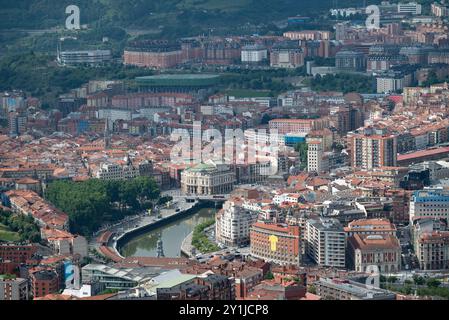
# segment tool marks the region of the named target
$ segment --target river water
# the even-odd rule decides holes
[[[157,242],[160,236],[162,237],[164,253],[166,257],[180,257],[181,255],[180,249],[182,242],[186,236],[194,230],[195,226],[208,220],[215,217],[216,209],[208,208],[203,208],[196,213],[161,227],[152,230],[147,233],[138,236],[130,240],[120,248],[120,252],[124,257],[134,256],[153,257],[157,256]]]

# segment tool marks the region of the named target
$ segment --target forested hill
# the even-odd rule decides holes
[[[73,3],[81,8],[81,24],[97,24],[139,28],[174,27],[192,28],[199,27],[221,27],[230,26],[234,24],[257,23],[283,19],[289,16],[314,14],[330,8],[335,4],[335,0],[197,0],[0,0],[0,29],[22,28],[27,29],[40,29],[63,25],[66,17],[65,8]],[[363,0],[338,0],[338,7],[359,5],[364,4]],[[379,2],[373,0],[368,2]]]

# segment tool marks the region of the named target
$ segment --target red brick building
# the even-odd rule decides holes
[[[15,263],[26,263],[27,260],[31,259],[34,254],[35,254],[37,250],[37,246],[32,244],[22,245],[6,244],[2,244],[0,247],[0,260],[4,261],[8,260]]]
[[[128,50],[124,52],[124,64],[127,65],[136,65],[134,66],[153,68],[162,69],[175,67],[183,62],[183,53],[181,50],[165,51],[134,51]]]
[[[58,275],[55,271],[48,269],[43,270],[39,270],[31,273],[30,277],[31,283],[31,289],[33,297],[36,298],[45,296],[49,294],[56,293],[59,291],[59,287],[60,281]]]
[[[251,227],[250,236],[250,245],[251,255],[255,257],[263,260],[281,265],[299,265],[301,260],[300,239],[300,226],[291,226],[284,224],[280,224],[257,222]]]

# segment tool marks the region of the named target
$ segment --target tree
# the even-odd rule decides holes
[[[394,276],[390,276],[389,278],[388,276],[387,282],[390,283],[396,283],[398,279],[396,279],[398,278]]]
[[[421,276],[415,275],[413,276],[413,280],[415,284],[416,285],[424,285],[425,283],[425,279]]]
[[[300,169],[303,170],[307,167],[308,153],[308,146],[306,142],[300,142],[295,145],[295,151],[299,152],[300,162]]]
[[[268,124],[271,119],[272,121],[272,117],[268,114],[264,113],[261,119],[261,124]]]
[[[274,279],[274,276],[272,272],[270,271],[269,270],[265,276],[265,279],[270,280]]]
[[[316,287],[314,285],[310,285],[308,288],[308,292],[312,294],[316,294],[317,290],[316,292]]]
[[[115,181],[105,181],[97,179],[91,179],[87,181],[78,182],[68,181],[56,181],[50,184],[46,190],[45,194],[45,198],[61,210],[65,212],[69,215],[71,232],[78,233],[84,235],[89,235],[100,227],[102,223],[110,221],[115,221],[122,218],[128,214],[133,214],[137,211],[142,209],[145,203],[157,199],[160,193],[159,189],[154,179],[147,177],[139,177],[134,179]]]
[[[427,280],[427,286],[430,288],[436,288],[440,286],[441,285],[441,281],[435,278],[430,278],[432,279]]]

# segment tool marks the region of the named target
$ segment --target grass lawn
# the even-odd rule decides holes
[[[2,224],[0,224],[0,241],[14,242],[20,240],[20,238],[19,234],[10,230],[9,228]]]

